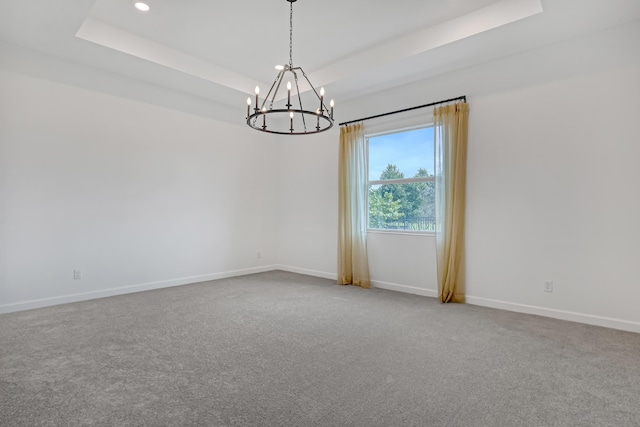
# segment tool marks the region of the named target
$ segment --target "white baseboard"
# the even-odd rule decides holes
[[[430,297],[437,297],[437,291],[433,290],[386,282],[372,280],[371,283],[372,288],[377,288],[384,289],[406,293]],[[275,268],[279,270],[318,277],[334,280],[337,280],[337,274],[295,267],[284,265],[276,265]]]
[[[481,306],[522,313],[527,314],[531,314],[563,320],[604,327],[627,331],[631,332],[640,333],[640,323],[631,321],[553,309],[478,297],[466,296],[464,301],[468,304]],[[372,287],[418,295],[429,297],[437,298],[437,290],[427,289],[392,283],[372,280],[371,283]],[[276,265],[275,268],[280,270],[337,280],[337,274],[317,271],[288,266]]]
[[[170,287],[192,284],[207,281],[277,270],[280,270],[334,280],[338,279],[337,274],[283,265],[269,265],[259,267],[187,277],[106,289],[94,291],[26,301],[8,304],[0,305],[0,314],[20,311],[69,303]],[[536,315],[621,330],[640,333],[640,322],[636,322],[619,319],[553,309],[466,295],[465,300],[468,304],[516,312]],[[437,291],[375,280],[371,282],[372,287],[418,295],[437,298]]]
[[[496,300],[481,297],[465,296],[465,302],[469,304],[504,310],[553,318],[563,320],[598,326],[622,330],[631,332],[640,333],[640,323],[618,319],[561,310],[560,310]]]
[[[271,265],[258,267],[224,272],[179,278],[155,282],[131,285],[87,292],[33,300],[8,304],[0,305],[0,314],[20,311],[88,300],[164,288],[192,284],[207,281],[258,273],[275,270],[278,266]]]
[[[279,270],[311,276],[324,278],[332,280],[337,280],[337,274],[335,273],[324,272],[320,271],[301,268],[284,265],[273,265],[274,269]]]
[[[392,283],[372,280],[371,283],[372,287],[377,288],[384,289],[406,293],[429,297],[437,298],[437,291],[435,290],[427,289]]]

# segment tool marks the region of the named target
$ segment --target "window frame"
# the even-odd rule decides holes
[[[393,234],[398,235],[423,235],[434,236],[436,231],[422,230],[406,230],[390,229],[370,228],[369,193],[371,186],[378,185],[413,183],[435,182],[435,176],[423,177],[415,178],[417,177],[387,180],[370,180],[369,171],[370,173],[369,162],[369,139],[376,137],[422,129],[434,129],[435,125],[433,122],[428,122],[410,126],[402,127],[390,127],[386,130],[382,131],[367,133],[365,135],[365,152],[367,164],[366,170],[367,176],[366,199],[367,229],[367,233]],[[435,171],[435,140],[432,160]]]

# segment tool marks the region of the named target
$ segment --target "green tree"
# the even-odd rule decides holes
[[[411,206],[406,202],[408,201],[407,188],[408,188],[406,184],[383,184],[378,188],[382,195],[387,193],[391,195],[392,200],[400,204],[400,217],[407,217],[407,215],[411,209]],[[385,180],[400,179],[404,178],[404,174],[400,171],[396,165],[388,164],[385,170],[380,174],[380,180]]]
[[[414,218],[420,216],[429,216],[425,214],[425,202],[424,193],[426,190],[426,183],[406,183],[402,184],[387,184],[380,187],[382,193],[390,193],[394,201],[400,202],[400,209],[401,217],[408,219]],[[398,169],[396,165],[388,164],[386,169],[381,173],[380,180],[399,179],[404,178],[404,174]],[[429,176],[426,169],[420,168],[415,177],[425,177]]]
[[[428,182],[414,184],[416,188],[415,192],[419,199],[419,203],[415,203],[418,207],[416,212],[416,216],[425,217],[435,217],[435,183],[432,181]],[[414,177],[432,177],[425,168],[420,168]]]
[[[382,184],[376,189],[370,189],[369,198],[370,208],[370,226],[374,228],[384,228],[395,221],[402,222],[404,227],[421,227],[417,221],[417,217],[435,217],[435,191],[434,182],[418,182],[416,183],[390,184]],[[396,165],[388,164],[386,168],[380,175],[380,180],[404,179],[404,173],[400,171]],[[414,176],[416,178],[433,176],[424,168],[420,168]]]
[[[385,170],[381,173],[380,178],[380,180],[382,180],[399,179],[404,178],[404,174],[398,169],[396,165],[390,164],[388,164]]]
[[[401,216],[400,209],[400,202],[392,199],[394,198],[390,192],[382,193],[380,188],[369,190],[369,226],[372,228],[385,228],[385,225],[391,221],[396,220]]]

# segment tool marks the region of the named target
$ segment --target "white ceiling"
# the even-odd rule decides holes
[[[315,86],[325,86],[328,95],[338,103],[377,91],[499,58],[640,19],[640,0],[332,0],[298,0],[293,5],[293,61],[295,66],[302,66]],[[0,0],[0,39],[54,56],[208,99],[220,104],[242,108],[256,84],[267,88],[276,76],[274,65],[289,63],[289,3],[285,0],[148,0],[152,11],[143,14],[133,7],[133,0]]]

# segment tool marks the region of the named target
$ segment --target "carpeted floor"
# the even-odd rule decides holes
[[[442,305],[433,299],[386,291],[337,286],[328,280],[278,271],[52,307],[0,316],[0,426],[75,426],[79,425],[204,426],[640,426],[640,335],[626,332],[467,305]]]

